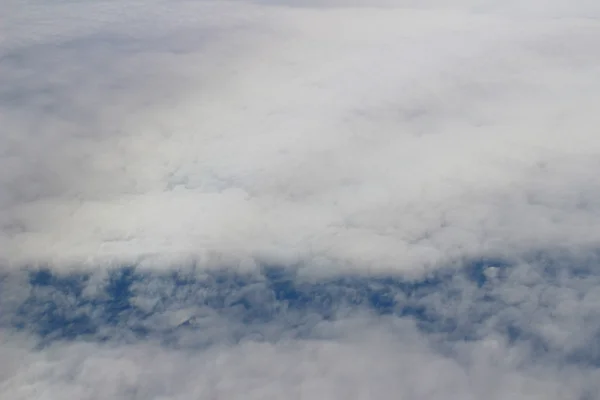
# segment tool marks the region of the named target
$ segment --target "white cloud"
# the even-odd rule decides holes
[[[0,0],[0,8],[9,11],[0,28],[0,398],[142,399],[321,398],[591,399],[597,391],[597,280],[593,267],[600,237],[600,182],[596,177],[600,161],[599,112],[600,10],[596,2],[586,1],[427,1],[144,1],[45,2]],[[458,272],[418,298],[390,285],[397,302],[428,311],[424,317],[360,315],[334,296],[350,301],[352,288],[331,287],[333,320],[313,309],[277,314],[283,306],[258,278],[242,288],[212,286],[177,289],[172,281],[151,278],[135,283],[129,311],[120,312],[99,305],[109,294],[112,268],[130,264],[183,273],[181,265],[195,264],[199,270],[226,268],[254,274],[263,265],[300,266],[297,279],[328,286],[328,275],[385,273],[398,279],[423,279],[423,273],[478,258],[508,260],[510,268],[496,266],[481,272],[488,282],[481,288]],[[25,267],[42,264],[64,279],[80,279],[90,267],[95,273],[80,294],[32,283]],[[41,329],[47,319],[78,321],[81,316],[94,332],[70,337]],[[241,299],[275,314],[273,319],[252,325],[236,303]],[[204,295],[217,287],[223,306],[206,306]],[[152,339],[140,340],[134,329],[147,329]]]
[[[87,343],[58,344],[42,352],[34,351],[10,338],[4,339],[0,350],[6,365],[12,365],[11,373],[5,373],[0,393],[12,399],[49,398],[108,399],[193,399],[273,399],[288,398],[357,399],[380,398],[477,399],[484,396],[493,399],[544,399],[585,398],[586,391],[597,389],[597,374],[576,369],[522,366],[523,356],[517,349],[507,349],[501,341],[492,339],[467,345],[461,351],[463,358],[459,361],[439,354],[420,338],[409,325],[368,319],[344,322],[333,328],[332,338],[323,340],[297,340],[272,343],[246,342],[231,346],[216,346],[204,351],[186,352],[161,348],[148,343],[128,346],[112,346]]]
[[[125,7],[110,3],[21,6],[9,28],[16,38],[4,50],[2,110],[5,213],[1,240],[9,263],[81,261],[93,257],[121,260],[146,256],[205,257],[209,251],[240,260],[273,256],[361,268],[416,270],[470,254],[493,252],[516,255],[531,248],[561,246],[575,249],[597,243],[598,210],[594,203],[598,190],[594,175],[600,143],[595,132],[599,91],[596,75],[597,24],[594,20],[542,18],[413,9],[284,8],[240,3],[181,2],[171,6],[161,2]],[[18,26],[23,20],[40,26],[39,34]],[[81,24],[81,15],[94,22]]]

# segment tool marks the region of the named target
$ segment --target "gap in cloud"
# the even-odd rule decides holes
[[[42,346],[59,341],[81,340],[114,343],[144,340],[158,341],[169,347],[192,348],[251,340],[274,342],[287,339],[314,339],[327,336],[327,324],[363,315],[381,318],[413,321],[420,332],[435,342],[442,352],[451,352],[456,344],[498,336],[512,346],[522,346],[537,358],[564,362],[600,365],[600,354],[593,345],[600,335],[600,318],[594,306],[600,278],[596,272],[594,259],[576,261],[538,254],[531,262],[518,264],[498,259],[477,259],[460,268],[441,269],[424,278],[413,280],[397,275],[369,275],[348,274],[316,279],[299,274],[297,268],[265,265],[258,271],[244,273],[230,268],[202,271],[192,267],[166,272],[152,272],[131,266],[124,266],[97,274],[86,272],[57,273],[45,268],[8,272],[0,283],[0,292],[19,280],[9,274],[26,274],[23,301],[11,303],[0,297],[3,327],[38,335]]]

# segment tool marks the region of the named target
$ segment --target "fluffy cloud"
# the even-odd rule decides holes
[[[205,259],[210,252],[245,262],[265,257],[333,266],[411,270],[437,265],[467,255],[501,252],[517,256],[533,248],[563,246],[576,249],[597,243],[598,210],[594,202],[599,186],[594,178],[600,141],[595,134],[599,96],[596,69],[597,25],[594,20],[564,19],[411,9],[295,8],[199,2],[132,4],[131,9],[112,2],[95,4],[21,5],[8,25],[15,38],[5,46],[2,78],[3,224],[1,240],[8,264],[86,262],[95,264],[148,257]],[[39,33],[25,29],[27,20],[37,22]]]
[[[0,318],[1,344],[0,393],[8,398],[324,398],[456,398],[589,399],[596,391],[598,353],[593,344],[598,334],[596,256],[600,236],[598,106],[600,102],[598,5],[589,1],[460,1],[449,5],[439,1],[161,1],[27,2],[0,0],[8,15],[0,25]],[[264,268],[275,265],[293,273],[283,297]]]
[[[191,355],[178,351],[169,351],[146,345],[111,347],[88,344],[59,345],[41,354],[7,349],[11,342],[3,342],[2,357],[20,366],[19,373],[5,381],[3,394],[15,399],[44,398],[117,399],[141,398],[146,399],[222,399],[244,398],[269,399],[294,398],[354,399],[385,398],[476,399],[484,396],[495,399],[561,399],[584,395],[579,386],[582,379],[571,371],[562,372],[565,377],[576,378],[571,381],[553,381],[558,371],[529,371],[519,374],[506,365],[514,361],[505,361],[501,343],[479,344],[479,360],[465,360],[465,365],[435,354],[416,338],[400,344],[392,333],[376,331],[349,338],[339,338],[335,341],[314,341],[274,344],[250,342]],[[360,325],[343,329],[361,329]],[[395,332],[407,336],[407,332]]]

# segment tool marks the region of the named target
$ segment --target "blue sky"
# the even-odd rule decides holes
[[[600,276],[597,272],[600,227],[600,142],[599,5],[590,1],[399,1],[159,1],[68,1],[52,2],[0,0],[7,15],[0,25],[0,355],[0,397],[15,399],[306,399],[594,399],[599,388]]]

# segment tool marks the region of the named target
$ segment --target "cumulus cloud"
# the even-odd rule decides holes
[[[599,123],[600,8],[592,1],[409,1],[136,1],[52,2],[0,0],[7,15],[0,24],[0,366],[1,398],[323,398],[592,399],[597,392],[598,338],[596,251],[600,240]]]

